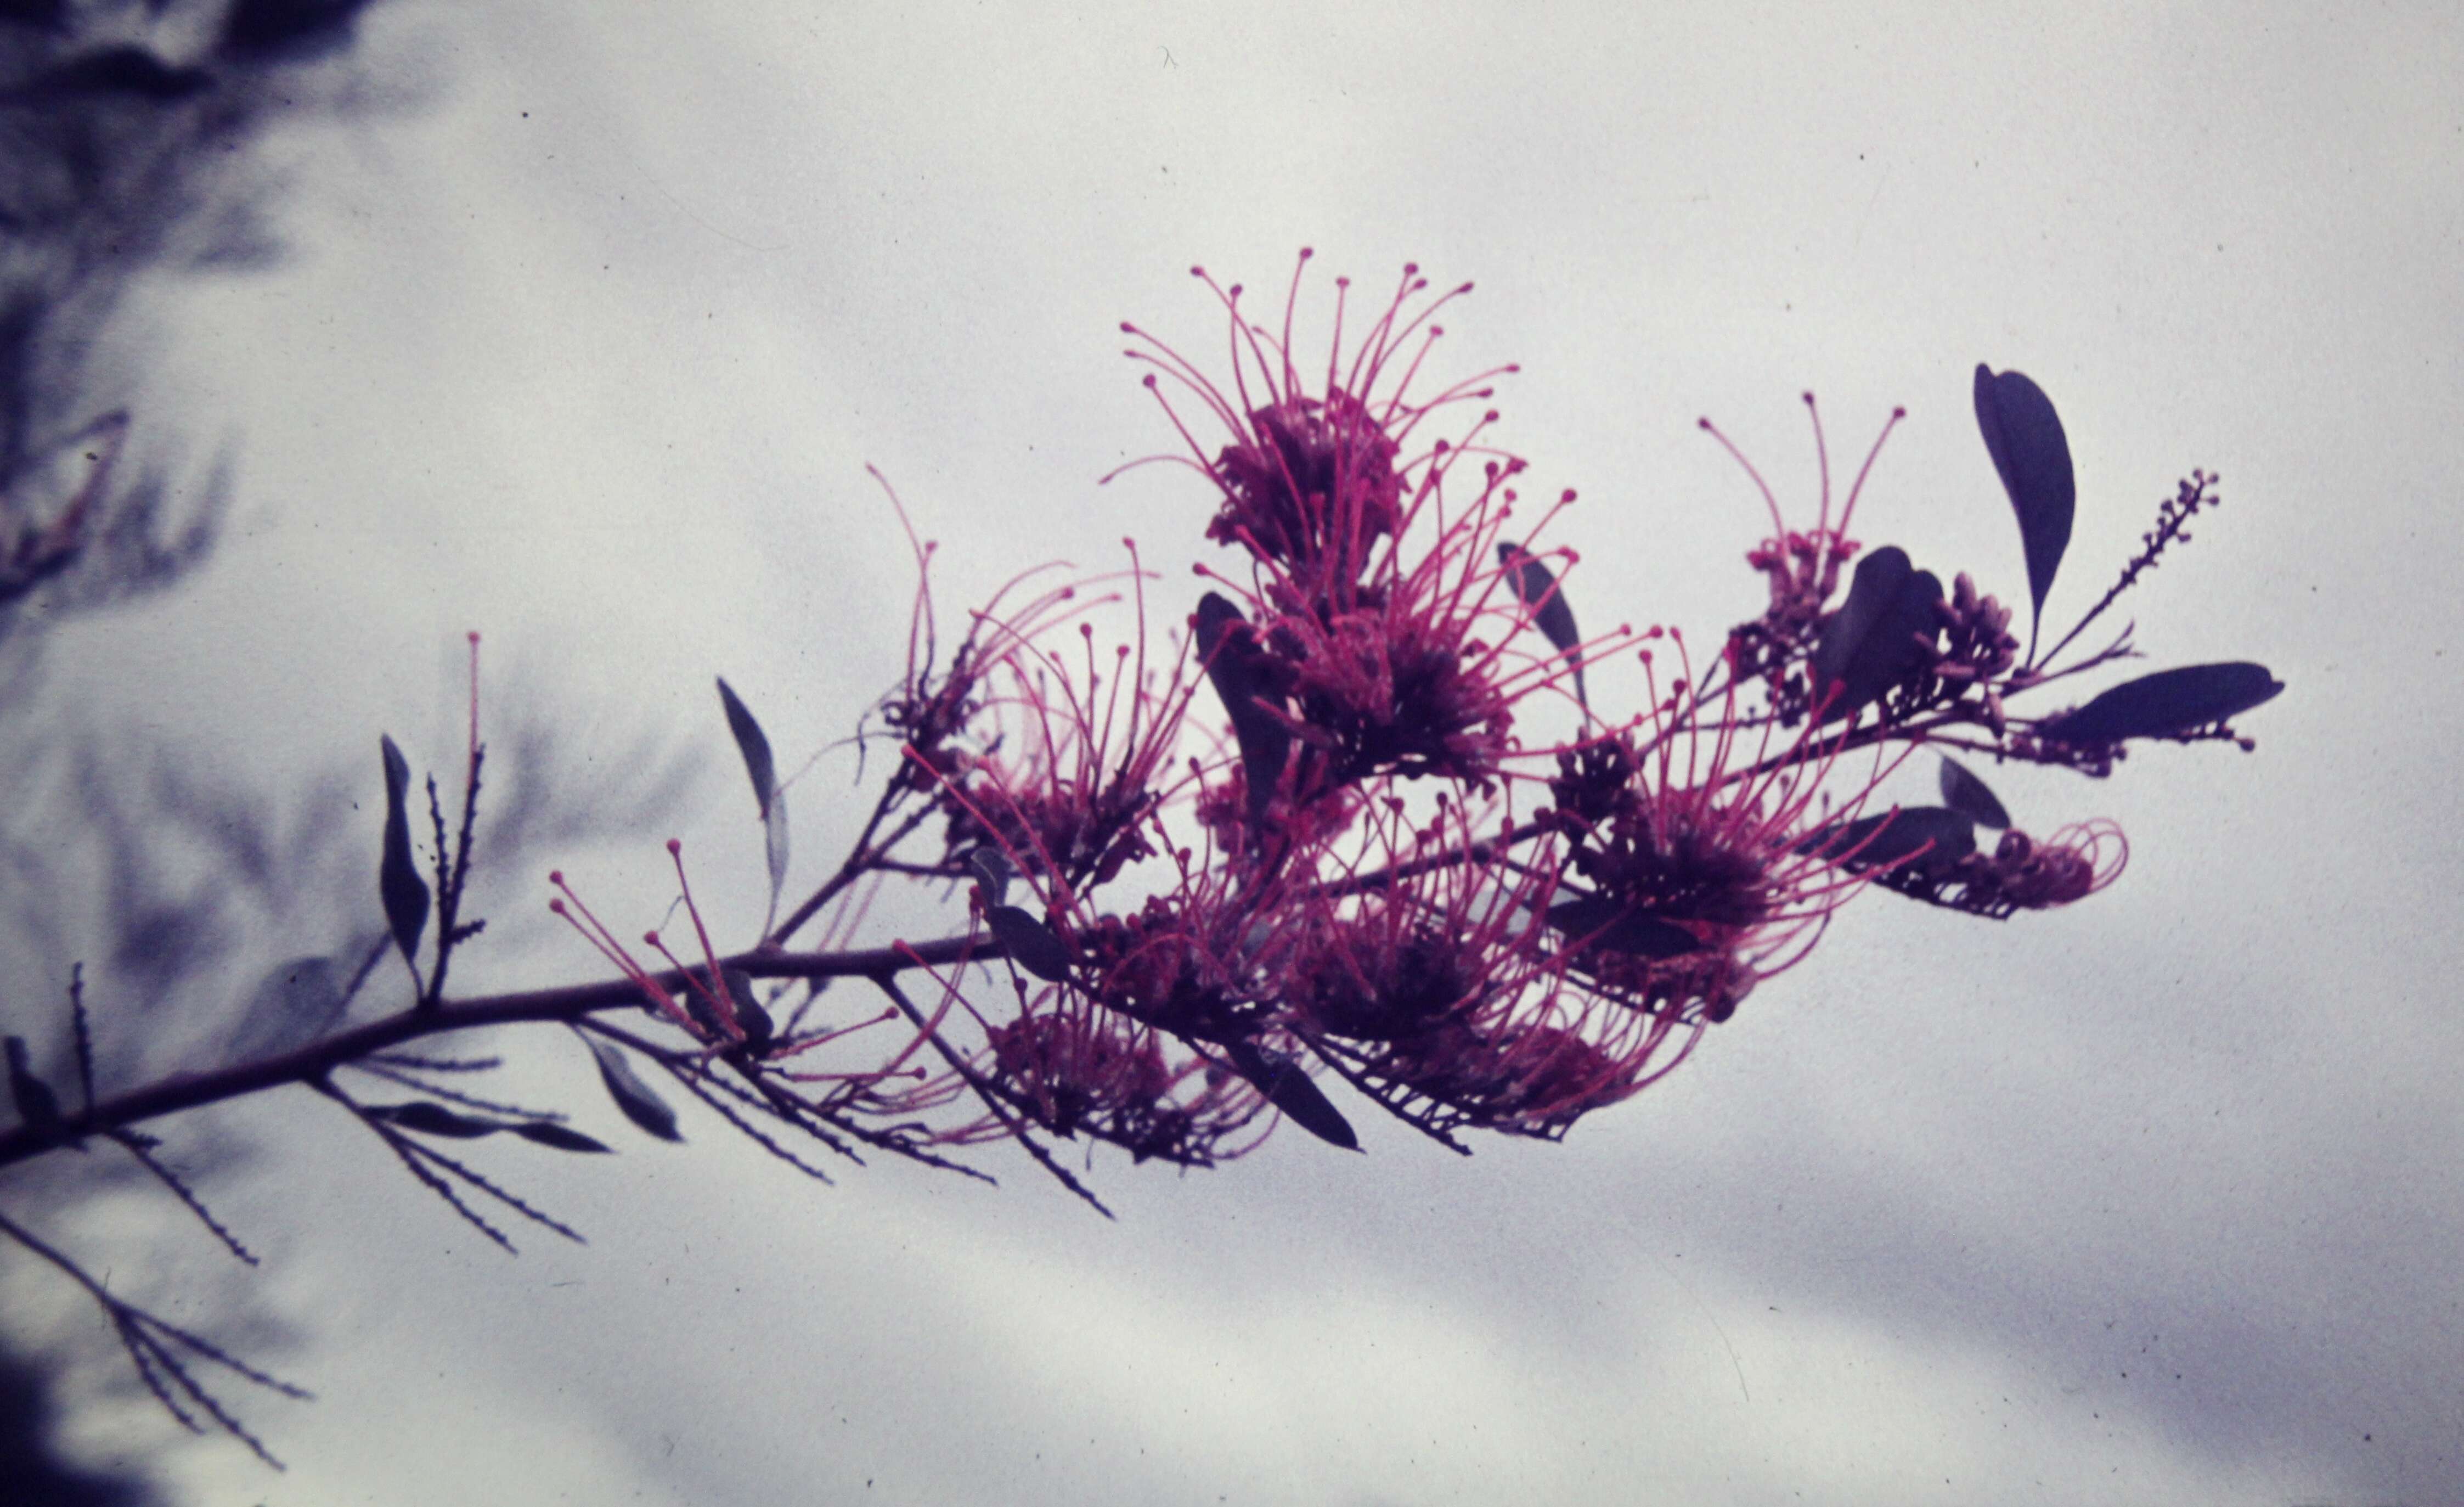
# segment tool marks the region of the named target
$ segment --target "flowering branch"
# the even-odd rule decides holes
[[[874,1150],[975,1177],[966,1151],[1003,1141],[1109,1218],[1051,1143],[1083,1141],[1193,1168],[1244,1155],[1287,1120],[1335,1147],[1361,1149],[1345,1106],[1363,1102],[1455,1151],[1476,1131],[1552,1140],[1676,1069],[1761,986],[1808,958],[1839,908],[1871,888],[1991,920],[2074,903],[2113,884],[2128,856],[2120,829],[2094,817],[2031,837],[1977,775],[1944,759],[1938,806],[1889,800],[1884,786],[1924,747],[2108,774],[2132,742],[2239,739],[2230,722],[2282,689],[2256,664],[2189,666],[2125,680],[2079,706],[2023,716],[2011,703],[2132,654],[2130,634],[2066,661],[2072,644],[2214,497],[2195,472],[2114,588],[2043,655],[2021,656],[2011,611],[1961,572],[1948,588],[1902,551],[1849,537],[1898,410],[1836,503],[1819,410],[1805,396],[1823,480],[1810,528],[1795,526],[1758,471],[1705,419],[1760,495],[1771,532],[1745,555],[1765,600],[1703,660],[1675,628],[1576,628],[1576,550],[1541,538],[1574,516],[1572,490],[1526,510],[1526,462],[1496,443],[1495,370],[1425,392],[1444,306],[1415,267],[1361,329],[1342,278],[1323,366],[1294,349],[1305,252],[1277,322],[1251,320],[1241,289],[1198,272],[1230,324],[1232,369],[1221,379],[1135,325],[1122,326],[1185,453],[1156,458],[1201,477],[1214,508],[1196,602],[1159,611],[1136,544],[1124,571],[1070,582],[1041,568],[1017,576],[944,652],[928,584],[933,545],[907,530],[920,572],[905,672],[855,735],[898,746],[852,845],[823,881],[778,919],[791,864],[788,789],[758,716],[725,680],[717,691],[762,824],[771,897],[751,949],[720,953],[675,841],[669,843],[686,939],[619,935],[558,872],[549,902],[607,965],[600,981],[456,1000],[444,993],[451,958],[485,922],[463,920],[483,761],[474,687],[457,830],[430,779],[426,875],[409,831],[409,763],[388,738],[378,898],[416,989],[409,1007],[358,1026],[335,1027],[373,953],[303,1045],[96,1097],[79,984],[71,988],[84,1101],[69,1115],[12,1038],[18,1126],[0,1134],[0,1168],[103,1136],[129,1146],[244,1259],[246,1249],[151,1157],[136,1124],[285,1085],[307,1085],[353,1116],[453,1212],[511,1251],[469,1191],[577,1241],[580,1233],[434,1142],[502,1136],[570,1154],[610,1149],[565,1119],[476,1092],[485,1062],[403,1050],[447,1033],[554,1021],[586,1042],[616,1108],[647,1136],[681,1140],[680,1118],[634,1064],[645,1061],[734,1130],[823,1183],[796,1139],[853,1163]],[[1977,368],[1976,419],[2023,539],[2035,635],[2070,536],[2075,496],[2067,441],[2048,398],[2023,374]],[[949,934],[923,943],[879,938],[869,909],[896,882],[948,906]],[[1640,672],[1641,704],[1620,714],[1608,670]],[[152,1385],[156,1355],[114,1309],[123,1341]],[[262,1453],[238,1425],[176,1373],[181,1393]],[[375,1103],[344,1085],[347,1072],[412,1098]],[[862,979],[880,1001],[848,1008],[836,979]],[[19,1225],[5,1233],[95,1284]]]

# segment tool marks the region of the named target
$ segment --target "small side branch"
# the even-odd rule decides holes
[[[5,1216],[0,1214],[0,1233],[59,1270],[84,1289],[103,1310],[143,1384],[168,1413],[191,1432],[202,1434],[210,1431],[199,1414],[276,1471],[284,1465],[199,1379],[183,1356],[224,1369],[255,1385],[297,1401],[311,1400],[311,1392],[248,1365],[207,1339],[115,1296],[77,1262]]]

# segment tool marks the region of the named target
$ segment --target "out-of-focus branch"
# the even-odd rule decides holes
[[[434,1009],[407,1009],[284,1053],[205,1074],[177,1074],[97,1104],[84,1114],[64,1117],[56,1132],[47,1135],[21,1124],[0,1135],[0,1167],[26,1161],[79,1136],[108,1131],[289,1084],[312,1082],[337,1069],[401,1044],[454,1031],[542,1021],[574,1021],[596,1012],[643,1005],[641,988],[627,979],[446,1002]],[[949,938],[909,946],[812,953],[749,952],[719,960],[723,969],[740,969],[758,979],[878,978],[914,967],[1001,956],[999,941],[981,936]],[[672,993],[689,988],[687,970],[671,969],[650,977]]]

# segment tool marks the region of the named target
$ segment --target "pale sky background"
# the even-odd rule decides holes
[[[1969,410],[1973,364],[2028,370],[2061,407],[2081,482],[2078,530],[2049,622],[2093,602],[2191,466],[2222,472],[2226,503],[2130,599],[2152,665],[2258,658],[2291,688],[2245,722],[2259,750],[2149,748],[2102,785],[2038,769],[1995,778],[2026,827],[2110,814],[2134,840],[2127,876],[2090,904],[1996,926],[1870,896],[1666,1082],[1551,1146],[1489,1141],[1464,1162],[1361,1111],[1362,1158],[1287,1133],[1230,1168],[1187,1176],[1097,1156],[1109,1224],[1007,1156],[999,1191],[883,1164],[812,1186],[700,1118],[681,1149],[628,1134],[567,1039],[506,1037],[515,1080],[624,1148],[585,1163],[488,1143],[476,1156],[589,1232],[589,1249],[489,1250],[300,1094],[226,1119],[271,1149],[215,1188],[221,1213],[275,1257],[258,1294],[297,1342],[260,1356],[321,1400],[240,1399],[292,1471],[275,1477],[229,1445],[178,1446],[160,1461],[196,1502],[2464,1502],[2464,1028],[2458,1025],[2459,476],[2464,476],[2464,31],[2447,6],[1557,7],[458,5],[397,4],[368,16],[364,62],[429,93],[417,111],[286,136],[288,263],[164,293],[150,393],[178,444],[229,447],[241,508],[232,538],[190,590],[57,635],[47,694],[253,780],[364,767],[383,729],[442,764],[458,748],[460,632],[486,632],[492,688],[610,758],[663,731],[708,756],[682,832],[737,945],[759,925],[760,850],[709,684],[727,674],[790,764],[839,736],[895,674],[911,573],[871,461],[942,546],[945,607],[1046,556],[1108,566],[1132,532],[1185,595],[1208,504],[1183,474],[1098,475],[1175,441],[1120,353],[1123,318],[1213,353],[1222,326],[1191,263],[1279,295],[1299,246],[1380,297],[1406,259],[1479,290],[1447,319],[1444,371],[1521,362],[1498,402],[1537,494],[1577,486],[1571,594],[1587,623],[1673,621],[1705,641],[1758,608],[1759,499],[1694,420],[1713,414],[1801,511],[1814,494],[1799,389],[1820,393],[1838,464],[1904,402],[1857,532],[2023,599],[2018,543]],[[507,874],[482,904],[505,925],[455,964],[469,988],[592,975],[593,956],[538,925],[540,876]],[[589,856],[599,895],[653,920],[662,857],[653,840]],[[834,856],[844,764],[797,787],[801,879]],[[173,1431],[143,1410],[93,1410],[84,1447],[144,1453]],[[168,1291],[219,1257],[185,1230],[140,1247]]]

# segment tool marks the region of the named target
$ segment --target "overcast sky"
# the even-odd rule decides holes
[[[1798,391],[1818,391],[1837,458],[1907,406],[1860,512],[1859,534],[2022,598],[2019,544],[1969,413],[1972,365],[2026,369],[2061,408],[2081,492],[2056,622],[2092,603],[2191,466],[2222,472],[2225,504],[2129,601],[2153,664],[2258,658],[2291,688],[2245,722],[2259,749],[2150,748],[2101,785],[2046,769],[1998,777],[2024,827],[2109,814],[2132,835],[2128,875],[2093,902],[1996,926],[1870,896],[1662,1084],[1552,1146],[1486,1142],[1466,1162],[1363,1113],[1364,1158],[1291,1134],[1210,1175],[1093,1162],[1113,1224],[998,1155],[1000,1190],[878,1165],[816,1188],[707,1123],[589,1163],[494,1157],[593,1240],[503,1259],[307,1105],[269,1101],[229,1120],[275,1146],[218,1207],[276,1259],[263,1299],[300,1334],[275,1360],[320,1401],[246,1400],[289,1475],[213,1444],[167,1457],[197,1502],[2407,1502],[2464,1501],[2464,1119],[2458,968],[2458,428],[2464,401],[2464,32],[2446,6],[1653,7],[1006,6],[436,6],[403,0],[369,16],[364,61],[427,96],[413,111],[288,137],[287,263],[165,294],[149,403],[184,444],[230,448],[239,526],[191,590],[59,635],[50,692],[256,775],[365,765],[379,730],[451,758],[462,631],[485,631],[493,686],[614,759],[650,730],[706,749],[705,794],[678,822],[741,945],[759,924],[761,858],[709,687],[725,673],[792,763],[841,735],[895,674],[911,572],[869,461],[940,541],[948,607],[1043,557],[1108,566],[1132,532],[1185,595],[1208,504],[1185,473],[1096,476],[1175,441],[1120,353],[1123,318],[1211,352],[1222,325],[1189,265],[1280,291],[1298,248],[1382,291],[1407,259],[1479,289],[1447,321],[1448,372],[1516,361],[1499,438],[1584,499],[1561,525],[1585,622],[1671,621],[1705,641],[1759,608],[1760,500],[1694,420],[1712,414],[1801,510],[1815,476]],[[516,1083],[624,1138],[571,1042],[509,1037]],[[580,944],[517,928],[455,966],[470,987],[591,975]],[[829,765],[795,791],[803,873],[825,862],[847,770]],[[654,908],[661,853],[598,854],[598,893]],[[89,1448],[168,1433],[161,1418],[96,1412]],[[539,876],[510,875],[489,903],[536,917]],[[169,1271],[215,1254],[184,1232],[154,1248]]]

